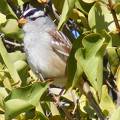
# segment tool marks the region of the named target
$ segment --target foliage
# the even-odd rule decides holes
[[[51,1],[55,8],[54,12],[58,15],[58,20],[60,15],[60,19],[55,23],[58,23],[58,28],[64,31],[73,44],[73,46],[69,57],[67,66],[68,76],[68,81],[66,85],[66,91],[62,96],[61,94],[61,99],[58,105],[55,104],[53,99],[54,95],[52,96],[48,93],[49,83],[44,83],[38,82],[38,79],[31,70],[27,62],[25,54],[23,48],[22,42],[24,34],[22,30],[18,25],[17,21],[21,15],[20,11],[27,2],[34,6],[46,5],[50,0],[0,0],[0,33],[1,31],[0,40],[0,120],[11,120],[9,119],[24,120],[30,119],[37,120],[52,120],[56,119],[61,120],[71,120],[75,119],[88,120],[98,119],[103,120],[107,118],[110,120],[119,120],[120,114],[120,49],[119,50],[120,42],[120,23],[119,25],[120,17],[120,0],[51,0]],[[54,20],[56,18],[51,15],[51,16]]]

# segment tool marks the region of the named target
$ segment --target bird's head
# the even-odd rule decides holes
[[[30,20],[34,21],[35,20],[40,17],[44,17],[45,15],[45,11],[43,9],[37,8],[31,8],[25,11],[24,12],[21,17],[18,21],[19,24],[23,25],[29,21]]]

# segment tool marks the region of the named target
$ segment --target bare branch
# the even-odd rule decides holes
[[[97,115],[100,119],[101,120],[105,120],[105,116],[103,115],[102,111],[94,98],[92,92],[90,91],[90,87],[88,83],[86,82],[83,83],[83,88],[81,88],[81,85],[79,88],[85,95],[87,98],[90,104],[93,108],[95,111]]]
[[[18,47],[23,47],[23,44],[21,44],[9,41],[10,40],[4,40],[4,42],[10,45]]]
[[[112,2],[112,0],[108,0],[108,4],[109,2],[108,6],[110,10],[114,20],[116,27],[117,30],[120,34],[120,24],[119,24],[117,16],[115,11],[113,7],[114,6]]]

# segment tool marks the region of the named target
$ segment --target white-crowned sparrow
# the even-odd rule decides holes
[[[58,32],[55,25],[51,19],[45,14],[44,10],[42,10],[39,8],[31,8],[26,11],[23,14],[20,20],[19,19],[19,23],[26,23],[23,25],[23,29],[25,33],[24,40],[24,46],[25,52],[27,56],[28,63],[29,63],[31,68],[36,74],[40,76],[40,79],[45,79],[43,80],[50,79],[54,80],[53,83],[53,84],[58,87],[63,87],[65,84],[67,79],[66,68],[66,63],[72,46],[70,41],[65,36],[62,32]]]

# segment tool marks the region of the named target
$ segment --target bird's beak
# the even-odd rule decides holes
[[[27,19],[26,19],[23,17],[21,17],[18,21],[19,26],[22,26],[28,22]]]

